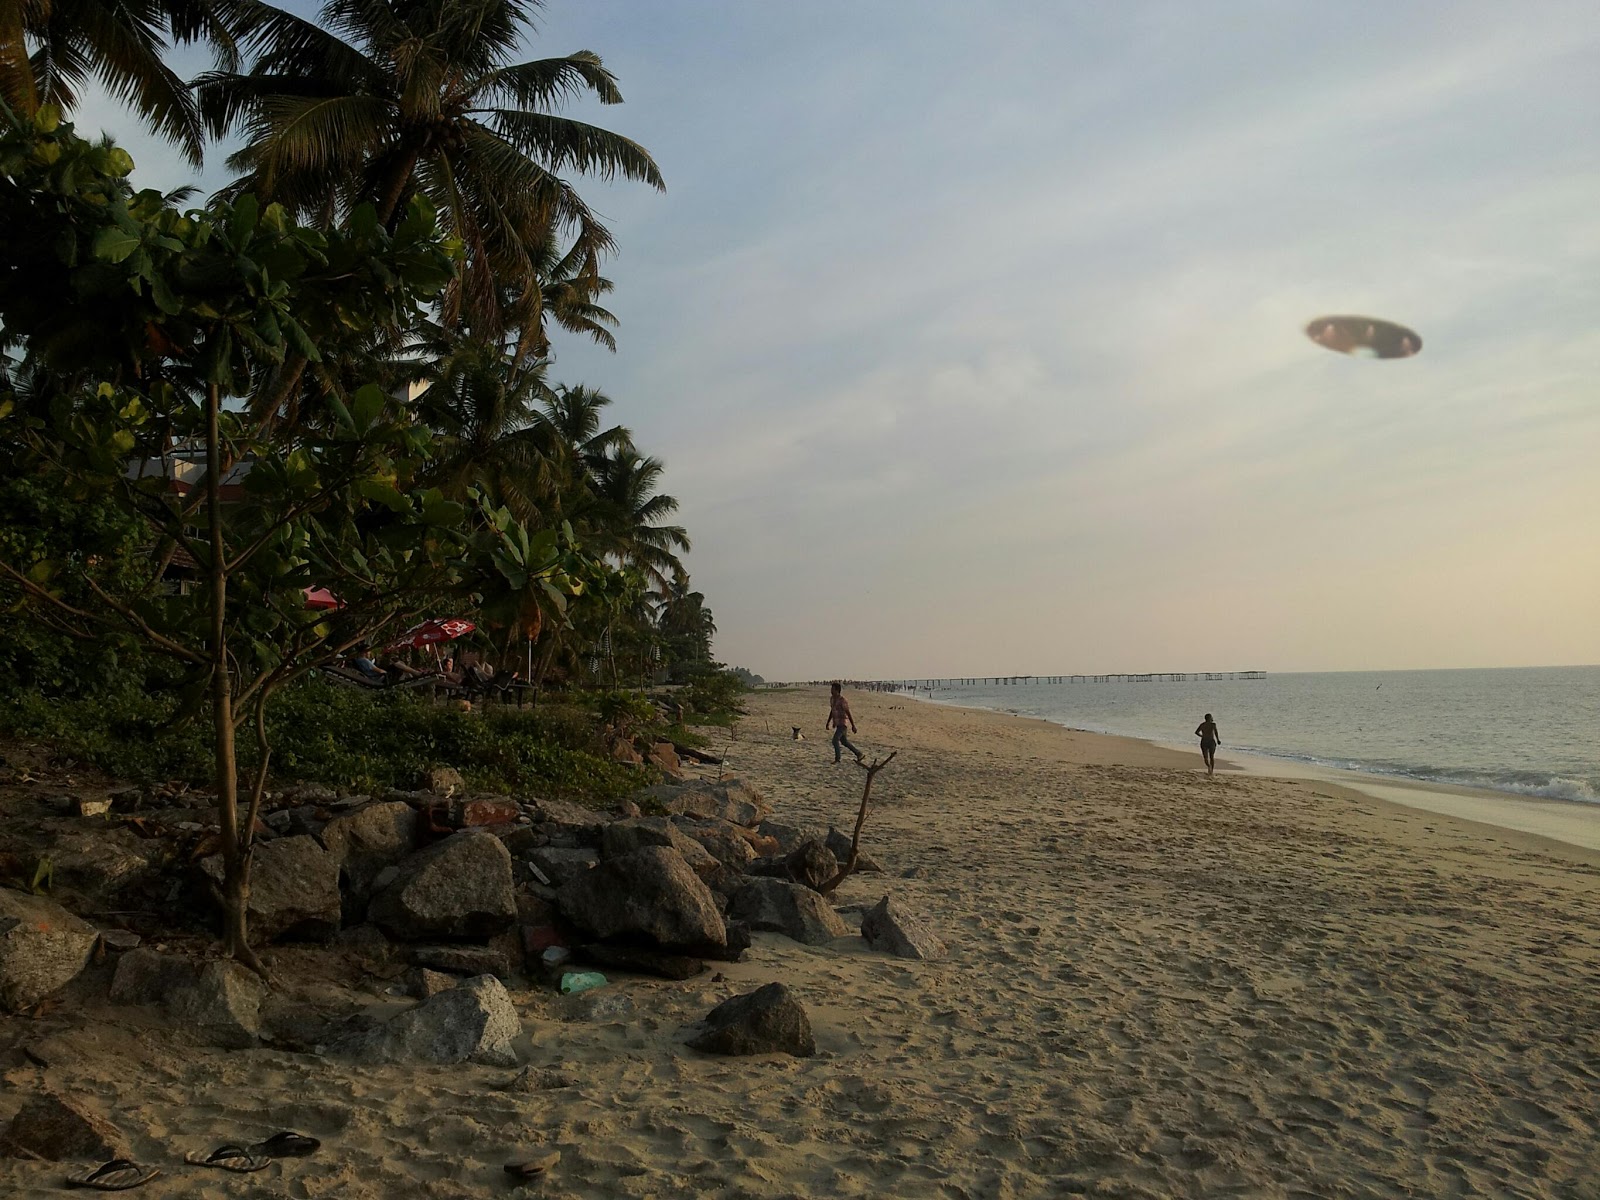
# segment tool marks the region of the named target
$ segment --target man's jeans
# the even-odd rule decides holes
[[[834,750],[836,763],[841,761],[840,746],[848,749],[858,758],[862,757],[861,751],[848,740],[844,726],[840,725],[835,727],[832,743]]]

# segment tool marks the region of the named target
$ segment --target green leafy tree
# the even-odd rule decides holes
[[[599,291],[598,262],[614,246],[609,232],[565,176],[566,172],[638,180],[662,188],[660,170],[644,147],[617,134],[559,114],[564,104],[589,94],[610,105],[622,102],[615,78],[592,51],[519,63],[513,60],[538,4],[525,0],[326,0],[317,23],[262,3],[243,17],[241,40],[255,57],[249,71],[218,70],[196,81],[202,110],[214,135],[238,131],[246,143],[229,161],[242,174],[232,193],[249,191],[325,222],[370,201],[386,225],[400,218],[413,195],[425,195],[466,250],[466,269],[444,298],[446,319],[470,318],[475,327],[531,330],[523,350],[539,350],[543,315],[560,295],[546,296],[544,282],[567,281],[571,308],[592,302]]]
[[[236,403],[295,351],[315,363],[323,347],[416,325],[455,275],[450,249],[420,197],[391,231],[366,207],[332,230],[309,229],[249,196],[200,212],[181,213],[153,192],[134,193],[125,180],[132,162],[116,147],[86,143],[45,108],[31,121],[12,121],[0,137],[0,224],[33,234],[25,253],[30,271],[0,274],[0,322],[20,346],[23,372],[54,385],[12,391],[0,404],[0,444],[10,476],[31,478],[75,500],[104,497],[143,523],[152,546],[145,570],[110,580],[80,556],[41,554],[0,563],[12,597],[87,635],[110,628],[132,635],[184,668],[194,707],[210,712],[224,872],[221,896],[229,952],[258,969],[245,926],[253,829],[271,761],[264,714],[271,694],[359,643],[382,637],[447,596],[470,596],[494,575],[537,576],[539,546],[506,514],[449,499],[426,483],[435,440],[376,385],[326,397],[328,412],[290,437]],[[236,737],[253,729],[258,754],[242,815]],[[176,548],[197,565],[198,588],[167,587],[164,569]],[[344,605],[332,616],[306,610],[304,591],[328,586]]]

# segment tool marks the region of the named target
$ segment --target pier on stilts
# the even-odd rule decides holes
[[[959,677],[873,681],[865,686],[886,689],[932,690],[956,686],[1019,686],[1048,684],[1205,682],[1266,679],[1267,672],[1259,670],[1211,672],[1175,672]]]

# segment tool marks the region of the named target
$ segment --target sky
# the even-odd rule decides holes
[[[593,49],[618,76],[626,104],[572,109],[647,146],[669,186],[580,184],[615,232],[619,352],[558,339],[554,378],[601,387],[645,451],[660,457],[694,547],[685,561],[716,615],[716,656],[776,680],[1215,670],[1338,670],[1600,663],[1600,7],[1587,0],[1396,2],[937,0],[549,0],[528,58]],[[1423,353],[1397,362],[1344,357],[1308,342],[1305,323],[1323,313],[1361,313],[1402,322],[1422,334]],[[176,186],[194,175],[105,99],[92,99],[79,124],[109,128],[136,156],[142,186]],[[228,178],[218,151],[202,177],[213,188]]]

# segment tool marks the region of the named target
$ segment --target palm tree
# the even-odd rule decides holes
[[[202,113],[214,135],[240,130],[246,143],[228,162],[242,175],[232,186],[326,220],[369,201],[384,222],[395,222],[412,195],[424,194],[465,249],[466,268],[444,314],[452,323],[465,319],[481,329],[526,328],[550,307],[541,287],[549,280],[573,280],[584,304],[594,301],[600,256],[613,248],[612,236],[564,177],[564,171],[665,185],[649,152],[628,138],[556,113],[567,102],[589,93],[608,105],[622,102],[614,77],[592,51],[520,63],[511,62],[539,0],[325,0],[319,25],[267,4],[253,5],[240,40],[256,57],[248,73],[220,69],[197,80]],[[538,351],[543,333],[535,333],[522,349]]]
[[[0,0],[0,99],[19,115],[32,116],[45,104],[69,113],[76,105],[83,86],[92,77],[98,78],[108,92],[134,108],[153,130],[179,147],[194,167],[202,163],[204,136],[197,104],[187,84],[164,63],[163,56],[173,44],[209,40],[223,62],[234,62],[233,25],[245,0]]]
[[[602,430],[601,411],[612,404],[611,399],[599,390],[581,385],[570,386],[557,384],[544,400],[546,419],[558,438],[569,450],[587,476],[599,472],[609,452],[632,445],[631,433],[619,424]]]
[[[639,572],[659,589],[684,569],[675,552],[690,550],[690,539],[683,527],[659,523],[679,508],[677,498],[655,491],[665,467],[661,460],[640,454],[630,442],[614,448],[598,463],[594,474],[592,507],[583,517],[587,543]]]
[[[679,573],[663,587],[658,604],[658,626],[670,651],[681,661],[700,662],[709,661],[711,656],[711,641],[716,631],[715,621],[702,593],[690,590],[687,573]]]
[[[418,416],[440,436],[440,452],[430,481],[451,496],[460,499],[471,485],[483,488],[496,503],[505,505],[521,520],[528,521],[549,513],[550,501],[562,479],[566,461],[563,445],[543,414],[553,397],[542,362],[517,372],[498,344],[468,337],[422,348],[431,364],[419,373],[428,385],[417,402]]]

